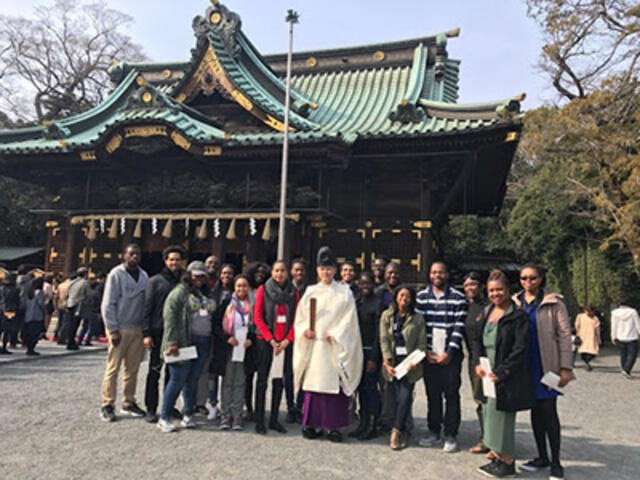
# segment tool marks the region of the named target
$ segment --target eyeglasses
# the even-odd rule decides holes
[[[522,281],[534,281],[538,279],[540,277],[536,276],[521,276],[520,279]]]

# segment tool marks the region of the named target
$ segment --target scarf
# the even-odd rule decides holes
[[[239,301],[235,295],[233,295],[231,300],[226,309],[223,319],[223,328],[226,334],[233,336],[236,315],[240,315],[243,324],[248,326],[252,324],[251,311],[251,306],[249,300]]]

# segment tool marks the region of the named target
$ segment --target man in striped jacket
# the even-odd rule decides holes
[[[427,356],[424,371],[424,379],[428,400],[428,412],[427,417],[429,434],[418,443],[422,446],[440,445],[442,424],[444,424],[444,443],[443,450],[450,453],[459,450],[456,439],[461,419],[460,398],[459,391],[461,384],[461,365],[463,357],[462,348],[465,320],[467,313],[467,302],[464,294],[448,285],[448,270],[445,262],[437,261],[432,264],[429,273],[430,285],[418,293],[416,310],[424,316],[426,324],[427,346]],[[446,401],[446,410],[443,417],[443,396]]]

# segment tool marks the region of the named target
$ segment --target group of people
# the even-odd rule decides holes
[[[104,328],[100,318],[100,306],[106,275],[100,274],[89,279],[87,267],[81,267],[66,279],[47,274],[43,276],[33,276],[25,266],[19,266],[17,274],[9,273],[0,287],[0,335],[2,340],[0,355],[11,355],[20,343],[26,350],[26,355],[35,356],[41,354],[35,349],[40,339],[45,339],[53,317],[57,313],[57,322],[52,340],[71,350],[77,350],[79,345],[92,346],[91,341],[104,335]]]
[[[283,391],[286,398],[286,423],[301,422],[303,437],[313,440],[325,434],[330,441],[340,442],[353,414],[358,409],[359,426],[348,435],[364,441],[387,431],[392,450],[405,449],[414,426],[412,411],[415,383],[423,378],[428,402],[427,435],[418,442],[420,446],[439,446],[446,452],[458,451],[457,436],[461,418],[460,393],[464,345],[469,352],[469,373],[478,412],[480,439],[469,451],[486,455],[489,461],[480,471],[498,479],[515,473],[515,412],[529,409],[538,456],[520,465],[523,471],[550,469],[550,479],[564,478],[560,458],[560,427],[556,402],[562,388],[572,380],[573,357],[569,316],[561,296],[544,290],[544,269],[527,263],[520,272],[521,291],[511,296],[508,278],[502,271],[492,271],[485,285],[479,273],[469,273],[464,280],[464,293],[450,286],[447,265],[439,260],[430,265],[429,286],[420,292],[400,281],[399,265],[377,258],[372,272],[358,273],[350,261],[338,266],[331,250],[323,246],[317,254],[316,284],[306,285],[306,262],[297,258],[290,266],[280,259],[271,266],[251,264],[242,275],[216,257],[190,262],[183,272],[185,252],[177,245],[164,250],[164,270],[150,278],[139,266],[141,252],[135,244],[126,247],[124,261],[107,275],[101,310],[109,340],[108,356],[102,391],[101,417],[106,421],[115,421],[116,385],[120,366],[124,362],[122,414],[144,417],[164,432],[176,431],[176,416],[184,428],[196,428],[195,413],[202,412],[211,420],[220,415],[220,430],[241,430],[249,418],[260,435],[270,430],[286,434],[279,413]],[[136,380],[145,347],[151,353],[146,380],[145,411],[135,403]],[[269,377],[271,381],[271,407],[268,422],[264,414]],[[162,366],[166,364],[164,394],[159,405],[159,384]],[[175,409],[178,396],[183,395],[182,412]],[[550,373],[556,378],[555,386],[546,380]]]

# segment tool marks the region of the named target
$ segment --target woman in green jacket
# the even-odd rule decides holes
[[[393,300],[389,308],[382,313],[379,326],[380,330],[380,343],[383,362],[383,375],[386,381],[391,383],[395,391],[395,418],[390,437],[390,447],[395,450],[405,448],[407,444],[406,422],[411,409],[414,385],[423,376],[422,363],[410,365],[408,373],[399,380],[395,378],[395,367],[415,350],[426,350],[425,319],[415,311],[416,293],[413,288],[406,286],[400,286],[395,289]]]

